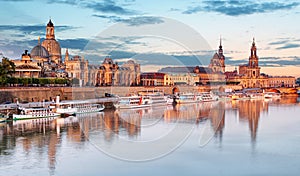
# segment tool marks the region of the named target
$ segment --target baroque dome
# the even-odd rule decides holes
[[[46,48],[39,44],[35,46],[31,51],[31,57],[34,58],[49,58],[49,53]]]
[[[56,56],[60,58],[61,56],[61,48],[59,43],[54,39],[46,39],[42,42],[42,46],[49,52],[49,56],[52,57],[52,56]]]

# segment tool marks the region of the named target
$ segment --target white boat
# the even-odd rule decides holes
[[[251,98],[250,99],[254,100],[258,100],[263,98],[263,95],[260,93],[251,93],[247,95]]]
[[[281,98],[281,97],[280,93],[271,92],[267,92],[265,93],[264,94],[264,98],[267,99],[277,99]]]
[[[176,98],[176,102],[179,104],[192,103],[196,103],[201,101],[201,96],[198,95],[193,93],[182,93],[184,94],[179,94]]]
[[[105,106],[101,104],[96,104],[90,103],[86,101],[69,101],[65,102],[61,102],[57,104],[56,105],[56,113],[70,115],[74,115],[78,114],[95,112],[99,112],[104,110]]]
[[[203,102],[217,101],[219,98],[219,96],[215,95],[211,92],[201,92],[200,94],[199,92],[200,100]]]
[[[151,99],[147,96],[131,95],[133,96],[124,97],[120,97],[118,102],[114,104],[115,108],[120,109],[126,109],[137,108],[141,108],[150,107],[152,103]]]
[[[171,104],[173,103],[173,98],[169,97],[171,96],[165,96],[163,93],[163,92],[158,91],[154,92],[155,91],[151,92],[146,91],[148,92],[139,92],[138,95],[145,97],[149,97],[151,104],[151,106],[161,106]]]
[[[45,118],[54,117],[58,117],[61,115],[59,114],[54,112],[52,108],[36,107],[32,108],[19,108],[20,114],[13,114],[13,120],[23,120],[30,119]]]

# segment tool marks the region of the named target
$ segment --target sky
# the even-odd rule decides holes
[[[62,55],[68,47],[70,55],[80,55],[89,60],[90,64],[99,65],[107,55],[119,63],[123,63],[130,58],[141,64],[142,71],[154,71],[165,66],[200,65],[208,65],[211,58],[218,49],[221,37],[225,57],[226,71],[231,71],[240,64],[247,63],[250,52],[250,48],[254,38],[258,50],[259,62],[262,72],[271,75],[288,75],[300,77],[300,26],[297,21],[300,17],[300,3],[296,0],[285,1],[233,0],[204,1],[176,0],[165,1],[159,0],[115,0],[100,0],[94,1],[79,0],[0,0],[0,55],[13,59],[19,59],[26,48],[29,52],[38,42],[38,37],[45,38],[45,27],[51,17],[55,27],[55,36],[62,48]]]

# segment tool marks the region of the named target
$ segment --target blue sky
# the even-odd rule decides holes
[[[207,65],[214,52],[218,49],[220,35],[221,37],[228,70],[232,69],[239,64],[247,62],[253,37],[256,43],[263,71],[270,74],[283,73],[300,76],[300,26],[297,22],[300,17],[300,4],[297,0],[285,1],[261,1],[233,0],[203,1],[173,0],[167,1],[125,0],[115,1],[109,0],[95,1],[77,0],[73,1],[63,0],[0,0],[0,54],[13,59],[18,59],[25,49],[31,50],[36,44],[39,36],[43,39],[45,35],[45,27],[50,17],[55,24],[56,39],[60,42],[63,54],[67,47],[71,55],[80,54],[94,64],[100,64],[105,56],[109,55],[120,62],[132,57],[142,64],[142,69],[149,70],[170,65],[191,65],[200,64]]]

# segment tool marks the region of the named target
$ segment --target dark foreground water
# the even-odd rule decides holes
[[[57,119],[53,121],[21,121],[10,124],[0,124],[0,175],[114,175],[260,175],[300,175],[300,106],[298,98],[285,98],[277,101],[253,100],[190,104],[172,107],[172,106],[148,109],[113,111],[107,111],[100,113]]]

